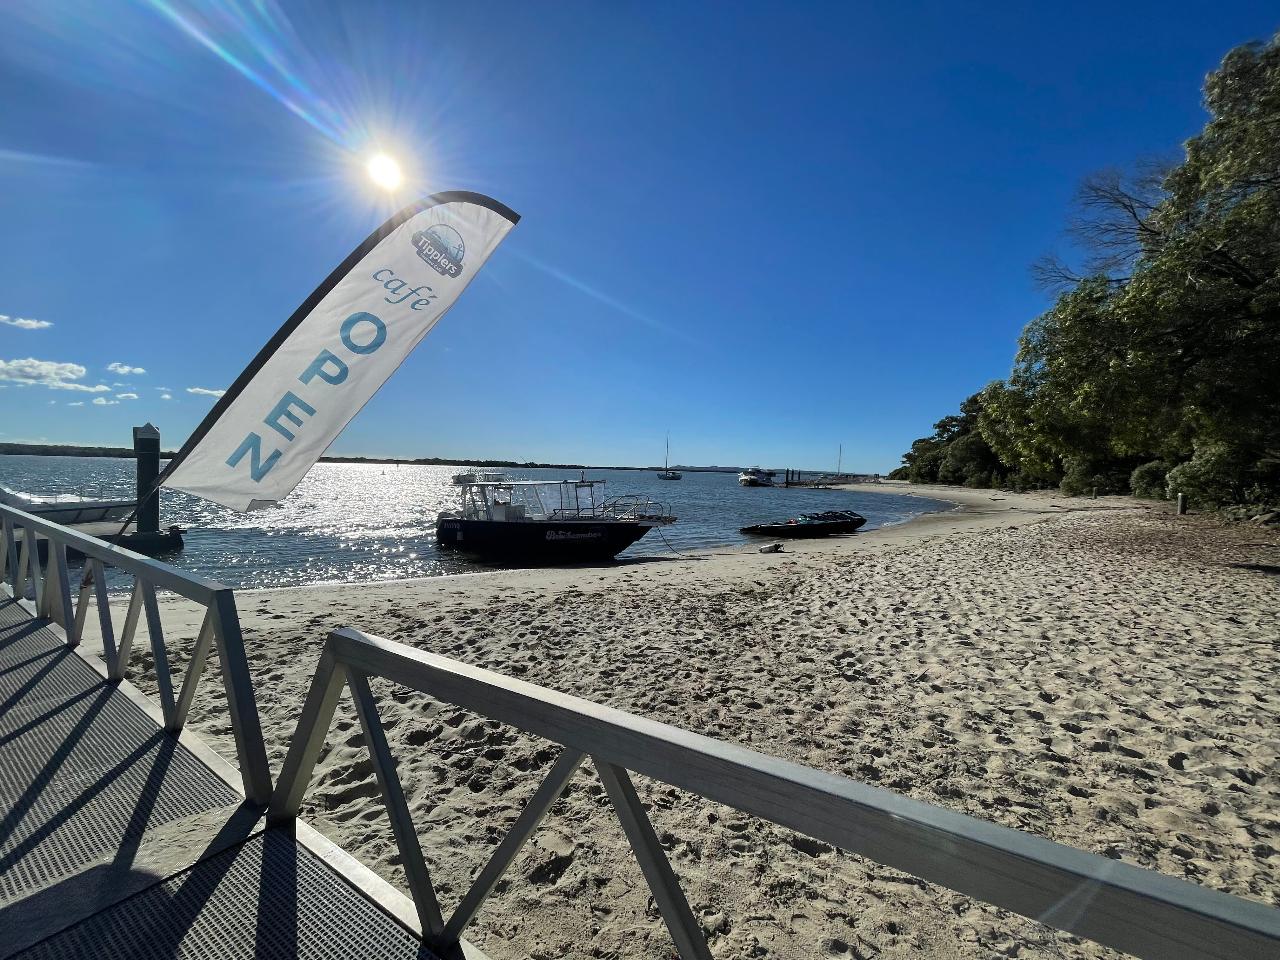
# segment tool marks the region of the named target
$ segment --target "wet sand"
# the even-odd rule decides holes
[[[865,535],[793,544],[770,556],[738,549],[589,569],[508,571],[396,583],[239,593],[239,603],[273,768],[278,769],[327,630],[347,625],[1163,872],[1280,907],[1280,692],[1280,533],[1246,524],[1233,527],[1122,498],[1091,500],[923,487],[920,493],[959,502],[959,509]],[[716,957],[1097,957],[1110,952],[690,795],[637,778],[638,787]],[[669,939],[590,765],[580,772],[467,934],[495,958],[659,958],[673,955]],[[377,683],[383,718],[446,913],[557,755],[555,747],[420,696]],[[403,888],[403,878],[350,701],[343,700],[304,813],[318,828]],[[210,671],[193,706],[191,723],[231,758],[230,730],[216,672]],[[178,670],[199,622],[188,605],[164,602]],[[133,673],[146,689],[147,655],[139,649]]]

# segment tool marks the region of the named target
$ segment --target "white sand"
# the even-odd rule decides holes
[[[1280,534],[1248,525],[1233,528],[1125,499],[1081,500],[928,487],[920,492],[964,503],[963,509],[866,535],[796,544],[776,556],[734,551],[592,569],[517,571],[373,585],[241,593],[240,606],[272,763],[278,768],[327,630],[349,625],[1087,849],[1280,906],[1280,768],[1276,735],[1280,718]],[[1109,952],[681,792],[638,779],[638,785],[717,957],[1094,957]],[[467,934],[496,958],[656,958],[672,956],[670,942],[590,767],[580,773]],[[555,756],[556,748],[416,695],[379,686],[383,717],[446,910],[455,902]],[[404,881],[350,703],[343,703],[311,794],[308,814],[320,829],[398,884]],[[212,671],[193,707],[192,723],[232,757],[224,702]],[[170,602],[164,618],[172,636],[194,637],[194,611]]]

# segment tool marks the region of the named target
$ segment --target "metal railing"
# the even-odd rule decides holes
[[[1273,958],[1280,955],[1280,910],[879,789],[349,629],[328,636],[268,812],[277,823],[297,817],[344,686],[350,686],[425,938],[438,947],[452,947],[586,757],[590,755],[672,938],[684,960],[710,958],[706,942],[630,780],[631,770],[1076,935],[1143,957]],[[383,678],[564,746],[560,756],[446,923],[442,914],[369,685],[370,677]]]
[[[594,504],[557,508],[548,515],[550,520],[655,520],[665,522],[674,521],[674,517],[667,505],[642,494],[625,494],[610,498],[598,504]]]
[[[95,605],[109,681],[125,681],[138,623],[145,616],[165,730],[176,734],[183,729],[211,647],[216,643],[246,800],[265,806],[271,795],[270,774],[233,589],[8,506],[0,505],[0,575],[16,600],[33,593],[35,615],[52,620],[64,629],[69,647],[80,645],[90,605]],[[158,589],[169,590],[206,608],[178,693],[175,694],[156,593]],[[105,577],[108,566],[135,578],[121,633],[116,637]],[[84,556],[84,573],[73,586],[69,572],[68,551]],[[41,561],[40,538],[45,541],[45,559]]]

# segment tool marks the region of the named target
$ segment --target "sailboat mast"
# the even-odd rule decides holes
[[[841,476],[842,464],[842,443],[838,447],[838,455],[837,476]]]

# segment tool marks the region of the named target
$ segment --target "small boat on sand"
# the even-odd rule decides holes
[[[486,559],[537,564],[571,563],[609,559],[642,538],[649,530],[675,522],[675,517],[662,505],[640,495],[603,497],[604,480],[522,481],[509,480],[461,482],[461,509],[439,513],[436,528],[437,546]]]
[[[772,537],[799,538],[818,538],[834,535],[853,533],[866,523],[866,519],[853,511],[828,511],[817,514],[805,514],[789,520],[748,526],[741,529],[742,534]]]

